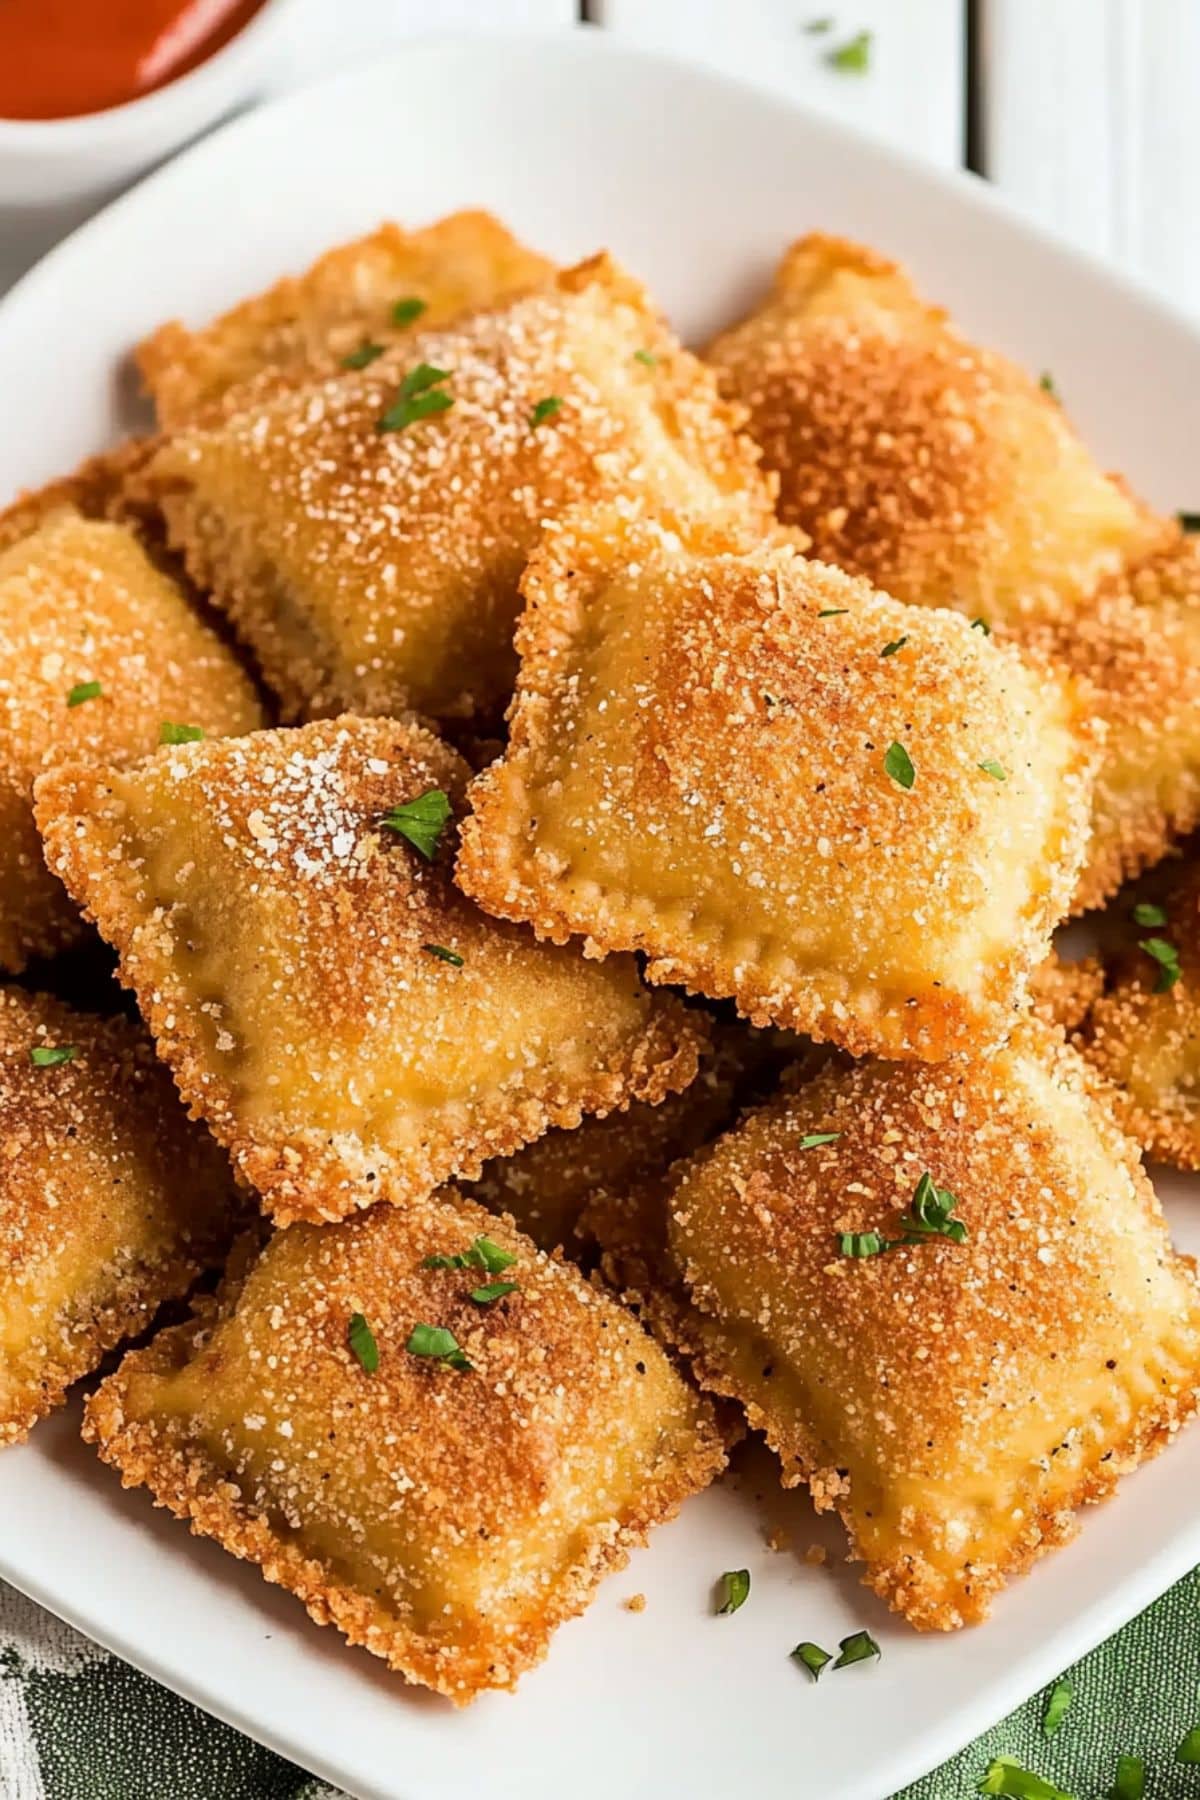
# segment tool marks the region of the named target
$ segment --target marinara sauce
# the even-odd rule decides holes
[[[54,119],[97,112],[131,101],[191,70],[230,41],[259,9],[264,0],[0,0],[0,116],[12,119]]]

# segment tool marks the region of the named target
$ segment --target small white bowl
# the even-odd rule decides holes
[[[226,45],[189,72],[142,97],[99,112],[48,120],[0,120],[0,205],[18,207],[98,202],[253,95],[277,48],[281,24],[296,0],[265,0],[258,11]]]

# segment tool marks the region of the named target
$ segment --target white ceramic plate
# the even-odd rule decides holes
[[[930,172],[766,93],[585,35],[535,42],[475,41],[418,46],[367,72],[304,92],[241,120],[181,158],[56,250],[0,307],[0,495],[66,469],[132,422],[122,357],[141,333],[176,312],[196,321],[388,214],[416,222],[468,203],[490,205],[533,243],[565,259],[608,244],[649,282],[686,337],[698,341],[745,303],[789,237],[816,225],[859,237],[901,257],[975,331],[1053,376],[1098,451],[1165,507],[1200,503],[1195,437],[1200,339],[1181,318],[1016,220],[980,183]],[[365,1800],[530,1800],[655,1800],[677,1795],[879,1800],[946,1757],[1200,1562],[1200,1428],[1087,1520],[1080,1540],[1013,1586],[986,1626],[959,1636],[921,1638],[891,1619],[842,1564],[824,1570],[764,1548],[765,1507],[788,1520],[798,1549],[839,1538],[798,1496],[777,1496],[766,1460],[693,1502],[557,1641],[516,1697],[488,1696],[463,1715],[391,1678],[379,1663],[309,1623],[295,1602],[120,1487],[79,1442],[75,1407],[0,1459],[0,1574],[157,1678]],[[812,1687],[787,1654],[804,1637],[829,1645],[861,1625],[879,1638],[883,1659]],[[711,1585],[722,1570],[748,1565],[752,1599],[735,1617],[711,1616]],[[1181,1241],[1200,1249],[1195,1185],[1176,1181],[1170,1207]],[[634,1617],[620,1603],[639,1590],[649,1607]]]

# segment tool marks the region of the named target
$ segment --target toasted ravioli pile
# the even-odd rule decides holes
[[[1077,1512],[1177,1433],[1200,1397],[1200,1280],[1172,1244],[1141,1154],[1200,1169],[1199,886],[1194,863],[1165,864],[1200,812],[1200,547],[1093,462],[1049,382],[972,343],[881,256],[825,236],[796,243],[765,302],[697,358],[607,251],[564,271],[482,211],[411,230],[387,223],[205,323],[166,323],[136,351],[158,426],[0,512],[0,968],[14,979],[0,993],[0,1443],[20,1439],[123,1340],[138,1338],[87,1399],[82,1432],[107,1464],[398,1672],[458,1704],[517,1682],[629,1551],[721,1472],[747,1426],[765,1436],[787,1485],[840,1515],[868,1587],[919,1630],[976,1622],[1004,1581],[1077,1529]],[[1131,879],[1092,946],[1053,934]],[[99,934],[141,1019],[94,982]]]

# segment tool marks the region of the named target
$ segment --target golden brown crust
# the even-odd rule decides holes
[[[451,884],[452,828],[432,864],[382,822],[391,809],[436,788],[458,802],[469,773],[460,758],[418,725],[351,718],[170,749],[126,774],[69,766],[38,784],[39,817],[52,866],[120,955],[121,969],[190,1108],[205,1120],[278,1222],[337,1218],[378,1198],[410,1202],[453,1174],[477,1175],[485,1158],[509,1154],[547,1130],[642,1099],[655,1102],[692,1081],[705,1039],[704,1022],[675,999],[650,995],[628,957],[599,967],[484,918]]]
[[[1090,1092],[1086,1069],[1052,1034],[1032,1025],[990,1061],[918,1069],[875,1063],[829,1072],[757,1113],[680,1169],[668,1203],[670,1255],[692,1295],[691,1315],[674,1323],[701,1384],[738,1399],[783,1461],[785,1485],[807,1481],[818,1507],[840,1512],[871,1587],[920,1629],[948,1629],[986,1616],[992,1594],[1016,1571],[1074,1532],[1074,1508],[1108,1494],[1119,1476],[1159,1448],[1195,1409],[1200,1388],[1200,1294],[1191,1262],[1172,1253],[1160,1209],[1133,1146]],[[840,1254],[838,1234],[876,1232],[894,1240],[924,1171],[956,1197],[953,1213],[968,1229],[963,1244],[936,1236],[865,1258]],[[805,1134],[838,1133],[833,1142],[802,1149]]]
[[[155,457],[142,489],[162,507],[170,540],[249,645],[289,720],[347,711],[392,713],[410,707],[433,719],[489,718],[507,704],[515,671],[512,637],[521,571],[543,523],[588,495],[614,497],[630,508],[663,504],[732,510],[760,532],[771,526],[773,489],[757,471],[758,452],[736,431],[742,413],[718,399],[713,374],[680,348],[641,288],[604,256],[561,274],[552,286],[440,330],[418,331],[366,368],[240,410],[213,429],[184,432]],[[444,371],[449,409],[386,432],[378,428],[402,381],[422,364]],[[562,403],[534,427],[534,410],[548,398]]]
[[[1075,1031],[1082,1023],[1104,987],[1104,970],[1098,957],[1089,957],[1067,962],[1053,947],[1045,960],[1034,969],[1030,978],[1031,1011],[1044,1023],[1068,1033]]]
[[[1076,1042],[1089,1062],[1113,1087],[1112,1102],[1124,1126],[1151,1159],[1183,1169],[1200,1169],[1200,866],[1189,860],[1160,892],[1163,923],[1139,924],[1128,907],[1123,924],[1125,947],[1109,957],[1107,990],[1095,1000],[1077,1033]],[[1171,987],[1159,989],[1164,974],[1159,963],[1138,946],[1146,940],[1158,940],[1175,948],[1181,976]]]
[[[206,1133],[189,1123],[146,1034],[123,1018],[100,1020],[49,997],[0,987],[0,1404],[0,1444],[21,1441],[36,1421],[60,1405],[70,1384],[97,1368],[108,1349],[145,1328],[163,1302],[183,1295],[205,1269],[221,1259],[243,1207],[236,1201],[227,1161]],[[56,1065],[36,1067],[31,1052],[72,1046],[74,1058]]]
[[[413,330],[392,318],[397,300],[422,300],[421,329],[435,328],[479,307],[492,306],[552,279],[555,265],[520,243],[492,214],[466,209],[411,232],[390,221],[363,237],[330,249],[299,277],[288,276],[194,332],[175,320],[161,327],[137,348],[137,362],[164,430],[174,432],[201,419],[217,418],[243,404],[247,382],[257,397],[336,371],[344,357],[367,342],[389,345]]]
[[[1026,978],[1066,907],[1083,851],[1092,752],[1075,700],[1049,674],[990,644],[955,616],[904,607],[828,566],[806,562],[787,547],[743,552],[725,531],[681,525],[684,537],[604,511],[571,517],[546,537],[523,579],[528,606],[519,628],[520,678],[506,755],[472,783],[457,880],[495,916],[524,920],[555,942],[585,932],[585,953],[638,949],[650,957],[647,976],[734,1001],[755,1024],[778,1023],[851,1050],[933,1059],[1003,1038],[1023,1003]],[[918,775],[906,792],[884,767],[892,740],[908,749]]]
[[[911,603],[949,606],[997,624],[1073,612],[1079,600],[1163,541],[1171,529],[1096,467],[1073,431],[1057,399],[1008,360],[963,338],[942,309],[924,303],[901,268],[846,241],[813,233],[788,249],[765,303],[715,341],[708,353],[727,393],[749,408],[751,430],[780,481],[780,517],[812,535],[813,552]]]
[[[503,1221],[445,1191],[402,1213],[381,1207],[338,1226],[276,1233],[260,1259],[229,1279],[216,1307],[128,1357],[88,1404],[84,1433],[128,1485],[148,1485],[157,1501],[297,1595],[318,1623],[331,1623],[407,1677],[464,1704],[485,1688],[509,1688],[544,1655],[556,1625],[585,1609],[600,1578],[719,1471],[724,1459],[708,1405],[688,1388],[629,1315]],[[422,1267],[425,1257],[459,1253],[483,1232],[517,1258],[504,1274],[518,1290],[486,1307],[467,1298],[479,1274]],[[408,1354],[404,1344],[418,1322],[449,1327],[473,1366],[465,1372]],[[346,1340],[352,1314],[363,1314],[379,1349],[376,1373],[360,1368]]]
[[[87,459],[71,474],[36,489],[23,491],[0,512],[0,553],[35,532],[47,519],[64,508],[72,508],[88,519],[109,519],[124,523],[129,515],[126,484],[141,470],[155,447],[151,439],[129,439],[106,451]]]
[[[195,617],[179,587],[152,562],[130,530],[116,523],[85,519],[74,509],[47,506],[35,527],[0,551],[0,967],[17,973],[32,956],[53,954],[82,936],[83,921],[45,865],[31,805],[37,773],[65,761],[123,765],[145,754],[157,743],[162,722],[194,724],[213,734],[245,732],[262,723],[263,715],[253,688],[229,650]],[[72,706],[68,697],[77,684],[100,681],[100,695]]]

